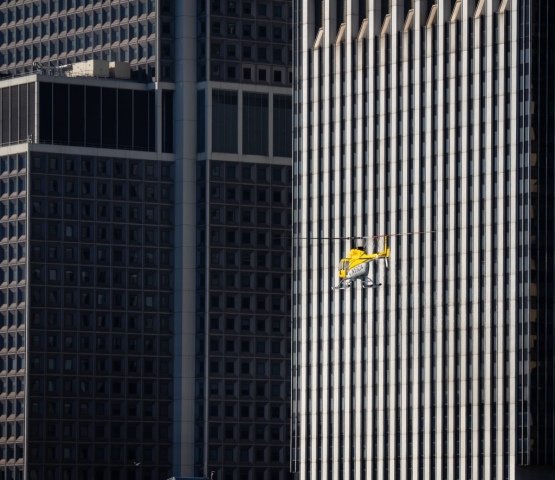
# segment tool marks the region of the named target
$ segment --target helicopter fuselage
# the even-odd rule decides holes
[[[369,271],[369,265],[372,261],[382,257],[388,256],[388,250],[383,252],[367,254],[363,249],[352,249],[349,253],[346,258],[342,259],[339,268],[339,278],[342,279],[356,279],[355,278],[367,276]]]
[[[351,249],[346,257],[341,260],[339,268],[338,275],[341,280],[340,285],[336,288],[345,288],[349,286],[356,280],[361,279],[366,286],[377,286],[372,280],[365,278],[369,276],[370,264],[374,261],[380,259],[384,259],[387,267],[390,251],[387,240],[387,236],[385,236],[384,243],[384,247],[382,251],[368,253],[361,247]]]

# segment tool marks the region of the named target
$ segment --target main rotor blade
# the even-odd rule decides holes
[[[429,231],[418,231],[399,233],[392,233],[384,234],[369,236],[356,236],[334,237],[291,237],[291,239],[296,240],[306,240],[323,241],[346,240],[368,240],[386,237],[393,237],[415,235],[427,234],[432,233],[436,233],[436,230]]]

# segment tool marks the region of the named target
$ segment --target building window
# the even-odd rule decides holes
[[[244,92],[243,97],[243,149],[245,154],[268,155],[268,95],[264,94],[248,92]]]
[[[213,90],[213,128],[212,132],[213,140],[213,149],[215,152],[228,153],[238,153],[238,130],[237,126],[238,114],[238,101],[237,92],[218,90]]]

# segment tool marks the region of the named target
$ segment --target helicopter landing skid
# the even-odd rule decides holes
[[[348,282],[342,281],[340,284],[335,287],[332,287],[332,290],[336,290],[347,289],[351,287],[353,282],[351,281]]]
[[[353,286],[354,282],[352,280],[347,282],[344,281],[335,287],[332,287],[332,290],[345,290],[350,288]],[[362,288],[366,288],[370,289],[379,287],[383,284],[379,283],[375,283],[374,281],[367,279],[369,280],[363,281],[361,282]]]

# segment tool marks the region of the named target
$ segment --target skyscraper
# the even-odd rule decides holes
[[[172,417],[172,333],[174,326],[172,291],[174,163],[170,144],[156,139],[157,126],[162,123],[162,110],[155,112],[155,90],[142,83],[113,79],[55,77],[46,75],[29,75],[0,82],[2,107],[0,163],[2,167],[2,256],[0,303],[2,351],[1,445],[3,478],[55,479],[158,478],[171,475]]]
[[[375,479],[545,479],[553,477],[554,401],[553,338],[553,154],[553,44],[554,8],[546,1],[467,0],[354,2],[294,0],[294,79],[293,248],[292,469],[302,479],[360,478]],[[400,233],[390,238],[390,268],[375,264],[370,271],[383,285],[374,289],[331,290],[338,282],[335,266],[351,247],[351,238]],[[369,241],[368,249],[379,247],[380,241]]]
[[[193,308],[194,328],[180,335],[184,342],[194,341],[194,362],[180,378],[194,378],[194,389],[185,403],[194,415],[194,438],[186,438],[191,428],[183,427],[185,434],[176,446],[175,459],[192,450],[187,442],[194,442],[194,472],[198,477],[215,470],[217,478],[224,480],[256,479],[281,480],[288,478],[290,371],[290,320],[291,130],[291,1],[205,0],[179,6],[189,21],[175,23],[189,26],[182,31],[184,37],[196,33],[182,64],[183,69],[176,69],[177,95],[185,91],[179,82],[187,82],[190,94],[178,100],[177,112],[182,112],[196,128],[183,128],[184,147],[191,162],[178,166],[189,186],[178,190],[185,192],[182,202],[184,240],[196,248],[196,257],[191,269],[183,272],[181,287],[189,296],[183,308]],[[177,30],[178,45],[188,42]]]
[[[149,479],[216,472],[219,479],[286,478],[288,461],[289,342],[291,123],[290,2],[122,0],[109,3],[93,0],[4,2],[0,7],[0,72],[8,77],[0,83],[0,150],[5,214],[0,221],[4,248],[0,314],[2,345],[0,378],[4,385],[0,400],[0,478]],[[127,63],[131,79],[102,78],[103,62],[119,62],[109,67],[115,72]],[[95,66],[78,64],[93,59]]]
[[[4,258],[2,297],[3,364],[2,437],[0,478],[159,478],[171,475],[173,384],[172,374],[173,306],[173,225],[174,221],[173,86],[156,77],[157,67],[167,81],[174,75],[168,64],[172,54],[166,45],[173,44],[173,19],[169,2],[137,1],[112,2],[109,6],[86,0],[44,2],[4,2],[0,7],[0,69],[4,75],[21,75],[1,81],[1,151],[6,215],[2,219]],[[134,80],[66,77],[67,65],[85,60],[102,62],[107,77],[108,62],[125,61]]]

